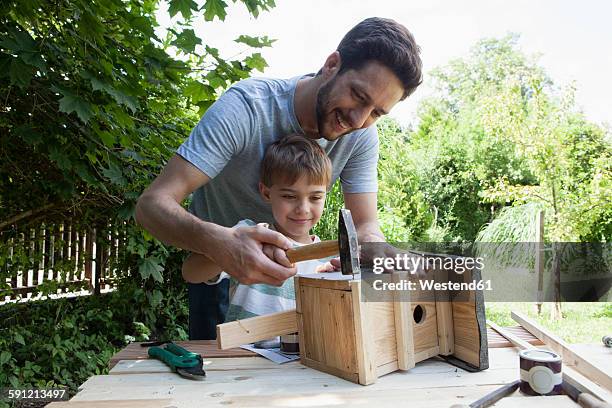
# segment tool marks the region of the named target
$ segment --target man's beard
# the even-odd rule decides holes
[[[326,120],[332,114],[326,114],[327,109],[329,105],[329,96],[334,85],[336,81],[337,77],[334,77],[320,88],[317,94],[316,107],[315,106],[317,125],[319,134],[318,136],[330,141],[336,140],[341,136],[345,134],[350,133],[351,130],[347,131],[344,133],[334,137],[328,134],[325,134],[323,129],[325,124]]]

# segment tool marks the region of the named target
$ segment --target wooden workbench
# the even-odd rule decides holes
[[[447,407],[456,403],[469,404],[503,384],[518,379],[518,365],[517,348],[499,347],[503,343],[490,331],[489,369],[471,374],[435,358],[418,363],[411,371],[393,373],[382,377],[372,385],[362,386],[304,366],[297,362],[278,365],[242,349],[218,351],[213,341],[177,342],[190,350],[203,354],[207,379],[201,382],[185,379],[171,372],[167,366],[156,360],[146,359],[146,350],[137,344],[130,345],[113,357],[109,374],[93,376],[81,386],[78,393],[70,401],[48,404],[50,408],[87,408],[123,407],[170,408],[222,406],[251,407],[263,406],[276,407],[340,406],[345,405],[365,407]],[[558,408],[579,406],[566,396],[542,397],[524,397],[518,392],[496,403],[495,407],[551,407]],[[594,344],[581,350],[599,347],[594,353],[604,357],[603,366],[607,370],[612,370],[612,350]],[[537,344],[521,327],[514,331]]]

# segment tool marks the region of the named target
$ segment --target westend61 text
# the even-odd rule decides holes
[[[417,256],[406,254],[398,254],[394,257],[377,257],[373,258],[373,273],[380,274],[386,270],[405,271],[414,274],[419,270],[430,269],[436,269],[440,270],[453,271],[458,274],[463,274],[466,270],[470,270],[477,266],[480,270],[484,268],[483,258],[479,257],[475,258],[467,257],[435,257],[422,255]]]
[[[406,279],[395,282],[386,282],[382,280],[374,280],[372,286],[374,290],[389,290],[393,291],[418,290],[455,291],[489,290],[492,290],[491,280],[481,280],[469,282],[454,282],[450,281],[446,282],[437,282],[434,280],[419,280],[418,288],[416,282],[407,280]]]

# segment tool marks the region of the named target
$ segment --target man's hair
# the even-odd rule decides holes
[[[325,185],[328,189],[331,178],[332,167],[331,162],[327,155],[324,151],[315,141],[300,135],[292,134],[281,139],[273,143],[267,148],[262,162],[260,174],[260,181],[269,188],[276,182],[285,182],[289,184],[293,184],[302,176],[307,176],[310,184]]]
[[[403,100],[408,96],[422,83],[422,62],[419,54],[421,49],[416,43],[413,36],[407,28],[393,20],[384,18],[374,17],[364,20],[351,29],[343,38],[337,48],[341,58],[341,66],[338,74],[350,69],[359,70],[362,66],[371,61],[377,61],[391,70],[403,84],[404,90]]]

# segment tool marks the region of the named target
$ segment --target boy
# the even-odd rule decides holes
[[[270,204],[275,222],[273,226],[266,226],[281,233],[290,239],[296,246],[314,243],[319,241],[318,237],[308,234],[322,216],[327,189],[331,178],[331,162],[321,147],[314,141],[299,135],[290,135],[270,145],[265,152],[260,173],[259,191],[264,201]],[[295,300],[293,279],[288,279],[279,287],[262,284],[245,285],[231,278],[230,290],[230,304],[225,321],[230,321],[287,310],[295,308]],[[230,277],[204,255],[191,253],[185,261],[182,268],[183,277],[187,282],[216,284],[225,278]],[[332,270],[330,263],[314,260],[298,263],[298,275]],[[257,225],[253,221],[247,219],[237,223],[234,228]]]

